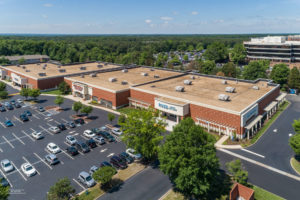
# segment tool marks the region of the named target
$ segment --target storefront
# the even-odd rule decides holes
[[[72,85],[73,96],[82,98],[82,99],[86,100],[90,100],[92,96],[92,88],[90,88],[86,85],[81,83],[76,82],[75,81]]]
[[[2,80],[6,79],[7,74],[7,70],[1,69],[0,70],[0,77]]]
[[[162,98],[155,98],[155,102],[154,106],[157,110],[161,111],[161,115],[165,120],[167,124],[166,130],[172,130],[174,126],[178,124],[184,116],[185,116],[189,114],[189,104],[187,103],[182,102],[173,100],[174,99]]]
[[[22,88],[26,87],[26,85],[28,81],[28,80],[27,78],[23,78],[20,76],[14,73],[11,73],[11,79],[14,85],[17,86],[22,87]]]

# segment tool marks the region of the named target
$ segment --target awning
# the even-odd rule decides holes
[[[281,101],[285,98],[287,94],[285,93],[281,93],[276,99],[277,101]]]
[[[263,117],[264,116],[260,115],[258,116],[253,120],[252,120],[250,124],[249,124],[245,127],[248,131],[249,130],[263,118]]]
[[[279,102],[273,101],[264,109],[266,112],[267,112],[274,108],[277,104]]]

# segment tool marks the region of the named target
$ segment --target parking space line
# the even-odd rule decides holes
[[[27,133],[23,130],[20,132],[22,132],[34,142],[36,141]]]
[[[10,120],[6,117],[5,118],[6,120]]]
[[[3,151],[0,147],[0,152],[4,152]]]
[[[262,155],[249,150],[242,148],[241,150],[249,153],[260,157],[263,158],[264,158],[266,157]]]
[[[53,121],[53,119],[49,119],[48,122]]]
[[[24,145],[26,144],[18,137],[13,133],[11,134],[20,142]]]
[[[50,127],[51,127],[54,126],[48,123],[46,124]]]
[[[5,128],[7,128],[1,121],[0,124]]]
[[[76,179],[73,178],[73,181],[77,184],[84,190],[86,190],[86,189],[82,184],[81,186],[81,182],[80,184]]]
[[[35,132],[37,131],[32,128],[29,128],[34,132]]]
[[[15,148],[11,143],[10,141],[5,138],[5,136],[2,136],[2,137],[6,142],[7,143],[13,148]]]
[[[103,148],[105,149],[101,149],[100,152],[102,153],[108,150],[107,148]]]
[[[13,189],[13,185],[7,177],[0,168],[0,171],[3,177],[8,181],[9,184]]]
[[[14,117],[15,119],[23,124],[25,123],[22,121],[14,115]]]
[[[26,162],[30,164],[30,165],[34,165],[32,164],[23,156],[22,157],[25,161]],[[34,167],[38,174],[40,175],[40,172]]]
[[[69,134],[71,134],[75,132],[76,131],[70,131]]]
[[[50,134],[51,135],[55,135],[40,125],[39,127],[45,131],[46,132]]]
[[[33,154],[37,157],[47,166],[52,170],[53,168],[41,158],[38,154],[34,153]]]
[[[60,162],[63,166],[64,164],[64,162],[60,160]]]
[[[61,124],[61,123],[55,120],[54,121],[55,123],[60,124]]]
[[[23,175],[13,162],[11,160],[12,165],[14,166],[17,171],[18,173],[19,171],[19,173],[23,178],[26,182],[27,181],[26,177]]]
[[[61,149],[62,154],[63,153],[73,160],[75,159],[63,150]]]
[[[32,116],[36,118],[36,119],[40,119],[40,118],[33,114]]]
[[[110,154],[106,156],[109,157],[110,157],[114,155],[114,153],[110,153]]]
[[[62,118],[60,119],[66,123],[68,122],[68,121]]]
[[[66,146],[71,146],[71,145],[64,141],[64,144],[68,145]]]

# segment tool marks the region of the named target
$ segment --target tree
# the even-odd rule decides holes
[[[71,183],[69,179],[67,178],[63,178],[59,180],[52,186],[51,186],[49,191],[47,195],[47,199],[50,200],[69,200],[71,196],[75,194],[75,190],[71,185]]]
[[[231,62],[227,62],[229,63],[224,64],[222,68],[222,72],[223,72],[225,76],[230,77],[234,77],[234,79],[237,75],[236,70],[236,66]]]
[[[215,139],[207,133],[190,118],[187,118],[182,120],[179,124],[175,126],[172,133],[166,136],[166,140],[159,150],[158,156],[160,164],[160,169],[169,176],[170,180],[175,184],[175,188],[187,197],[190,197],[198,199],[213,199],[208,197],[214,189],[215,185],[217,182],[219,163],[214,145]]]
[[[2,99],[6,99],[8,95],[8,92],[4,90],[5,91],[0,91],[0,98]]]
[[[0,60],[0,64],[3,65],[10,64],[10,61],[4,57],[1,57]]]
[[[278,64],[274,65],[270,75],[270,78],[276,83],[280,84],[282,86],[285,84],[287,84],[288,77],[290,72],[290,70],[286,64],[280,63],[282,64]]]
[[[188,55],[184,55],[183,58],[183,60],[187,62],[189,59]]]
[[[296,133],[296,134],[292,136],[289,140],[289,143],[291,147],[296,155],[296,156],[300,156],[300,133]]]
[[[83,106],[81,102],[79,100],[78,102],[74,102],[72,106],[72,110],[76,112],[76,116],[80,110],[81,110]]]
[[[139,153],[143,155],[145,159],[150,160],[156,158],[158,150],[158,146],[163,138],[162,134],[165,130],[165,123],[161,120],[157,118],[158,112],[151,109],[143,109],[139,110],[134,110],[127,114],[126,122],[120,123],[123,131],[123,135],[122,139],[127,146],[134,149]]]
[[[241,64],[245,62],[245,57],[246,59],[247,52],[245,48],[242,43],[239,43],[235,44],[231,52],[231,56],[230,56],[232,61],[236,64]]]
[[[4,82],[0,82],[0,91],[4,91],[6,88],[6,84]]]
[[[234,160],[228,163],[226,163],[226,166],[229,172],[232,176],[234,181],[244,185],[247,185],[248,173],[248,172],[242,169],[242,164],[240,160],[238,159],[236,160]]]
[[[18,64],[22,65],[23,63],[24,65],[26,61],[25,58],[21,57],[23,58],[21,58],[18,60]]]
[[[290,72],[288,79],[288,86],[292,89],[300,89],[300,75],[299,71],[295,66]]]
[[[35,99],[41,94],[40,89],[30,89],[29,92],[29,96]]]
[[[62,96],[58,95],[58,97],[57,95],[54,101],[54,103],[58,105],[60,108],[61,103],[62,105],[64,101],[64,98]]]
[[[26,88],[22,88],[20,92],[20,95],[24,97],[25,97],[26,101],[27,99],[28,98],[30,89]]]
[[[223,62],[227,60],[228,58],[228,51],[224,44],[225,43],[218,42],[214,42],[208,46],[206,50],[203,54],[204,58],[207,60],[209,60],[217,62]]]
[[[260,78],[267,78],[266,69],[267,71],[268,66],[268,62],[258,61],[252,61],[246,66],[245,67],[243,73],[243,77],[248,80],[254,80]]]
[[[107,113],[109,114],[106,116],[108,116],[108,120],[112,123],[112,122],[115,118],[115,115],[111,113]]]
[[[84,104],[80,110],[81,113],[85,113],[87,116],[93,111],[93,107],[91,106],[86,106]]]
[[[201,65],[200,70],[201,73],[208,74],[215,74],[217,69],[216,66],[215,62],[213,61],[208,60],[200,64]]]
[[[70,86],[64,81],[62,82],[58,85],[58,89],[61,93],[62,94],[68,94],[70,91]]]
[[[113,176],[116,174],[116,170],[112,167],[108,166],[105,166],[100,168],[95,172],[93,173],[92,177],[93,177],[95,181],[100,182],[104,186],[110,186],[111,181]]]
[[[0,186],[0,199],[3,200],[7,200],[10,194],[10,189],[7,185],[6,187],[1,185]]]
[[[126,119],[126,116],[123,114],[121,114],[118,119],[118,124],[125,123]]]
[[[294,123],[292,125],[296,133],[300,133],[300,119],[296,120],[294,120]]]

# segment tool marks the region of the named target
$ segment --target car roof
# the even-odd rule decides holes
[[[48,143],[49,146],[58,146],[56,144],[51,142],[52,143]]]
[[[5,163],[9,163],[11,162],[7,159],[4,159],[0,161],[5,164]]]
[[[56,155],[52,154],[48,154],[47,156],[52,159],[56,158]]]
[[[89,173],[88,173],[84,171],[82,171],[81,173],[80,171],[80,175],[84,177],[86,177],[90,176]]]

